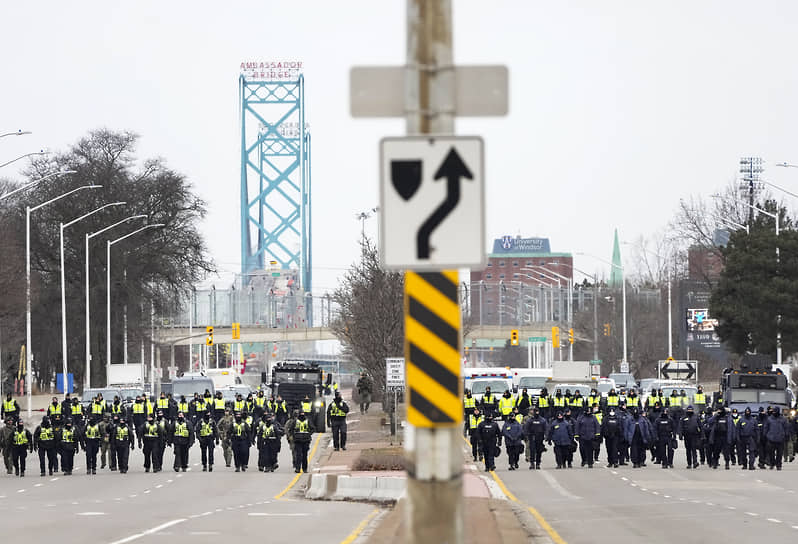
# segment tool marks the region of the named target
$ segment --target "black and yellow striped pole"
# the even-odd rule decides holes
[[[434,271],[419,273],[408,271],[405,276],[405,343],[408,422],[405,445],[408,469],[405,543],[459,544],[463,539],[462,469],[464,460],[460,435],[462,417],[460,363],[461,330],[457,288],[458,276],[456,271]],[[452,69],[452,0],[407,0],[407,68],[405,72],[405,120],[408,134],[454,134],[455,83]]]

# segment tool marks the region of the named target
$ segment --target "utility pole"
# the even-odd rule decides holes
[[[449,135],[454,134],[455,84],[452,47],[452,11],[451,0],[407,0],[407,61],[405,80],[406,131],[408,135],[426,134]],[[406,542],[460,543],[463,537],[462,448],[460,436],[460,426],[423,428],[410,425],[408,429],[409,436],[406,442],[409,463],[407,487],[408,502]]]

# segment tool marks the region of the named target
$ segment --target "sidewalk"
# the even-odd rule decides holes
[[[401,436],[394,437],[392,446],[387,415],[381,411],[379,405],[373,405],[368,414],[360,414],[355,405],[348,419],[348,442],[346,451],[333,451],[330,433],[321,441],[317,464],[310,476],[305,495],[307,499],[328,500],[355,500],[383,504],[389,509],[379,515],[363,533],[359,541],[375,544],[401,540],[405,530],[406,505],[405,492],[407,473],[396,466],[402,455]],[[489,475],[479,471],[481,467],[466,461],[464,456],[463,484],[464,504],[464,542],[471,544],[494,542],[517,544],[532,542],[550,542],[527,513],[508,500]],[[369,465],[380,470],[361,470]],[[400,427],[396,433],[404,433]]]

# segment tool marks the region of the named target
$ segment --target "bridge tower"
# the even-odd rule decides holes
[[[310,292],[312,283],[311,224],[310,135],[305,121],[304,78],[299,70],[274,63],[246,63],[239,78],[239,91],[241,142],[241,180],[240,184],[241,256],[242,283],[246,284],[253,271],[265,269],[266,254],[284,269],[297,269],[301,289]]]

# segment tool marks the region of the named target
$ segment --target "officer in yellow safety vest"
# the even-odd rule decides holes
[[[561,412],[564,413],[566,407],[568,402],[567,398],[563,395],[561,389],[556,389],[554,397],[551,399],[552,403],[553,413],[556,414]]]
[[[706,407],[707,403],[706,395],[703,391],[703,387],[699,384],[697,391],[693,397],[693,401],[692,404],[694,408],[695,413],[699,414],[703,413]]]
[[[156,404],[156,408],[163,411],[164,414],[167,415],[169,410],[169,400],[164,392],[161,392],[160,396]]]
[[[241,393],[237,393],[233,405],[233,411],[236,413],[241,413],[243,417],[243,415],[247,413],[246,403],[243,399]]]
[[[177,408],[178,412],[182,412],[186,417],[189,413],[189,404],[186,400],[185,396],[181,394],[179,402],[177,404]]]
[[[606,411],[617,409],[620,403],[620,400],[614,388],[611,388],[606,399]]]
[[[203,467],[203,471],[208,471],[212,473],[214,461],[214,451],[215,445],[219,445],[219,436],[216,424],[210,417],[207,411],[198,422],[194,433],[199,437],[199,442],[201,450],[201,458]]]
[[[93,416],[91,416],[86,427],[85,431],[80,438],[81,444],[86,454],[86,473],[96,475],[96,469],[97,457],[100,447],[100,442],[102,437],[98,420]]]
[[[67,420],[64,427],[60,432],[58,439],[58,445],[61,462],[61,470],[65,476],[71,475],[74,464],[74,456],[79,450],[78,438],[74,429],[71,421]]]
[[[47,411],[47,415],[51,418],[57,414],[60,415],[62,412],[62,407],[58,401],[57,397],[53,397],[50,405],[48,405]]]
[[[626,400],[626,404],[627,408],[631,408],[638,407],[639,409],[640,403],[640,398],[634,390],[631,390],[628,395]]]
[[[226,404],[222,396],[221,391],[217,391],[215,397],[213,401],[213,414],[214,420],[218,423],[220,419],[224,416],[225,412]]]
[[[17,401],[13,400],[11,393],[8,393],[6,399],[2,405],[2,419],[6,420],[10,418],[15,422],[19,419],[20,409]]]
[[[539,413],[544,417],[549,417],[550,400],[547,389],[543,388],[538,398],[538,405]]]
[[[253,416],[257,419],[261,419],[266,409],[266,402],[267,400],[262,390],[259,390],[254,398],[253,405]]]
[[[483,454],[480,446],[481,444],[477,428],[484,419],[479,409],[475,408],[472,414],[469,416],[467,421],[470,441],[472,449],[472,454],[474,462],[483,460]]]
[[[93,400],[91,407],[91,411],[92,415],[98,416],[102,416],[106,409],[106,404],[101,394],[98,394]]]
[[[499,409],[500,415],[503,421],[508,421],[512,412],[514,405],[514,400],[509,390],[505,390],[504,394],[502,396],[499,400]]]
[[[174,454],[174,462],[173,467],[175,472],[181,471],[186,472],[189,461],[189,450],[194,440],[194,431],[185,419],[185,415],[181,412],[179,412],[176,419],[171,428],[171,442],[173,446]]]
[[[22,422],[18,421],[16,424],[14,433],[11,439],[12,458],[15,474],[20,477],[24,477],[26,468],[26,458],[28,453],[33,451],[33,440],[30,431],[26,430]]]
[[[309,396],[307,395],[306,394],[301,404],[301,408],[302,412],[309,416],[311,414],[312,410],[312,403]]]

